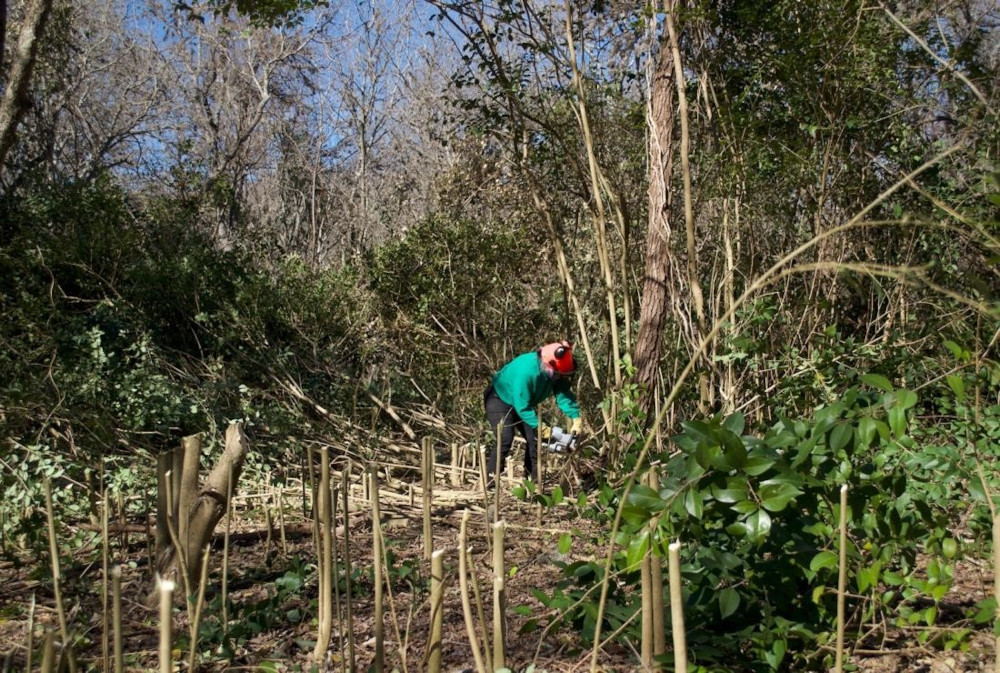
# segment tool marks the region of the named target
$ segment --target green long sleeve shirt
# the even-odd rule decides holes
[[[570,419],[577,419],[580,415],[579,406],[568,379],[550,376],[544,369],[537,353],[533,351],[518,356],[505,365],[493,378],[492,384],[497,395],[502,401],[512,406],[527,425],[536,429],[539,423],[535,408],[549,397],[554,395],[558,406]]]

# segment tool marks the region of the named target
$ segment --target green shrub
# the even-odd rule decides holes
[[[844,483],[849,487],[848,611],[867,624],[874,616],[934,626],[937,606],[950,584],[949,558],[955,553],[944,504],[926,487],[935,481],[934,472],[912,473],[914,442],[908,434],[908,419],[918,399],[913,392],[893,388],[883,376],[861,376],[868,386],[849,388],[838,401],[821,405],[809,419],[780,419],[761,436],[745,434],[745,421],[739,414],[683,423],[683,432],[674,438],[677,455],[662,457],[659,488],[633,485],[622,510],[623,522],[613,568],[622,581],[612,584],[605,634],[621,627],[620,637],[638,643],[638,622],[627,623],[637,607],[638,564],[648,551],[665,556],[671,540],[683,542],[684,608],[691,657],[711,670],[819,670],[831,666],[830,653],[821,647],[830,643],[835,624],[839,490]],[[590,561],[564,565],[565,578],[547,604],[566,610],[565,617],[592,637],[596,616],[596,592],[585,593],[602,578],[604,568]],[[604,494],[609,509],[619,504],[619,494]],[[651,534],[648,525],[658,515],[659,527]],[[920,567],[921,552],[929,554],[926,567]]]

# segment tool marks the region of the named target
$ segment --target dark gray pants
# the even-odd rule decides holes
[[[524,462],[525,476],[537,480],[535,472],[538,437],[536,430],[525,423],[512,406],[502,401],[496,394],[491,385],[484,394],[485,411],[493,429],[494,439],[489,449],[487,460],[487,474],[492,476],[497,469],[497,432],[500,437],[500,472],[504,469],[506,461],[510,454],[514,438],[515,427],[521,432],[527,443]]]

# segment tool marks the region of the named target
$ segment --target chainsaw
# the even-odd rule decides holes
[[[543,446],[547,451],[555,453],[568,453],[576,449],[577,437],[576,433],[570,433],[557,426],[551,428],[551,433],[547,441]]]

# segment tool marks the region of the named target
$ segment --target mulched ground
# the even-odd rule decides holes
[[[603,558],[604,550],[591,548],[587,541],[597,536],[592,522],[576,517],[569,505],[539,511],[505,493],[500,511],[508,526],[506,540],[508,627],[507,667],[519,672],[530,666],[552,673],[590,670],[590,653],[569,630],[542,631],[553,615],[534,596],[535,589],[550,592],[562,574],[553,562]],[[424,546],[419,500],[412,508],[403,492],[383,502],[384,533],[395,560],[390,582],[391,610],[385,621],[386,670],[423,671],[429,631],[429,563],[422,561]],[[488,620],[491,612],[492,558],[486,542],[487,525],[482,493],[471,486],[454,489],[438,488],[433,532],[435,548],[446,550],[446,576],[451,577],[445,594],[443,660],[445,672],[475,671],[457,584],[457,538],[463,510],[471,509],[469,531],[474,565]],[[266,542],[260,510],[245,510],[237,520],[230,550],[230,598],[240,606],[259,605],[274,593],[274,582],[298,559],[311,564],[316,556],[308,525],[300,514],[288,513],[284,545],[276,529]],[[206,671],[272,670],[339,671],[345,659],[336,630],[327,661],[317,668],[310,659],[315,633],[315,576],[306,571],[307,582],[298,596],[282,602],[279,618],[239,646],[235,656],[226,663],[210,657],[199,668]],[[876,673],[895,671],[954,673],[994,670],[993,638],[987,631],[974,632],[966,652],[944,652],[919,643],[919,632],[889,629],[849,658],[858,670]],[[51,583],[44,580],[48,569],[4,562],[0,564],[0,650],[4,670],[23,670],[29,611],[33,596],[36,652],[42,629],[58,629]],[[145,535],[131,534],[127,548],[114,547],[115,562],[123,564],[125,652],[128,670],[157,670],[157,613],[146,601],[151,585]],[[73,632],[84,636],[77,653],[81,670],[100,670],[102,633],[101,570],[100,564],[65,567],[62,594]],[[958,613],[992,593],[992,570],[988,563],[968,561],[957,563],[955,588],[945,599]],[[367,671],[374,657],[371,583],[361,579],[353,600],[356,670]],[[350,527],[353,566],[370,568],[372,531],[369,517],[360,509]],[[602,671],[639,671],[637,654],[624,646],[612,645],[601,651],[599,662]],[[573,531],[574,546],[563,556],[557,546],[561,534]],[[187,615],[181,608],[175,612],[175,634],[186,634]],[[296,625],[283,617],[293,608],[306,617]],[[218,567],[211,576],[209,602],[220,584]],[[174,653],[183,661],[176,670],[186,670],[187,651]],[[274,610],[259,609],[254,617],[274,617]],[[215,551],[212,563],[217,566],[220,554]]]

